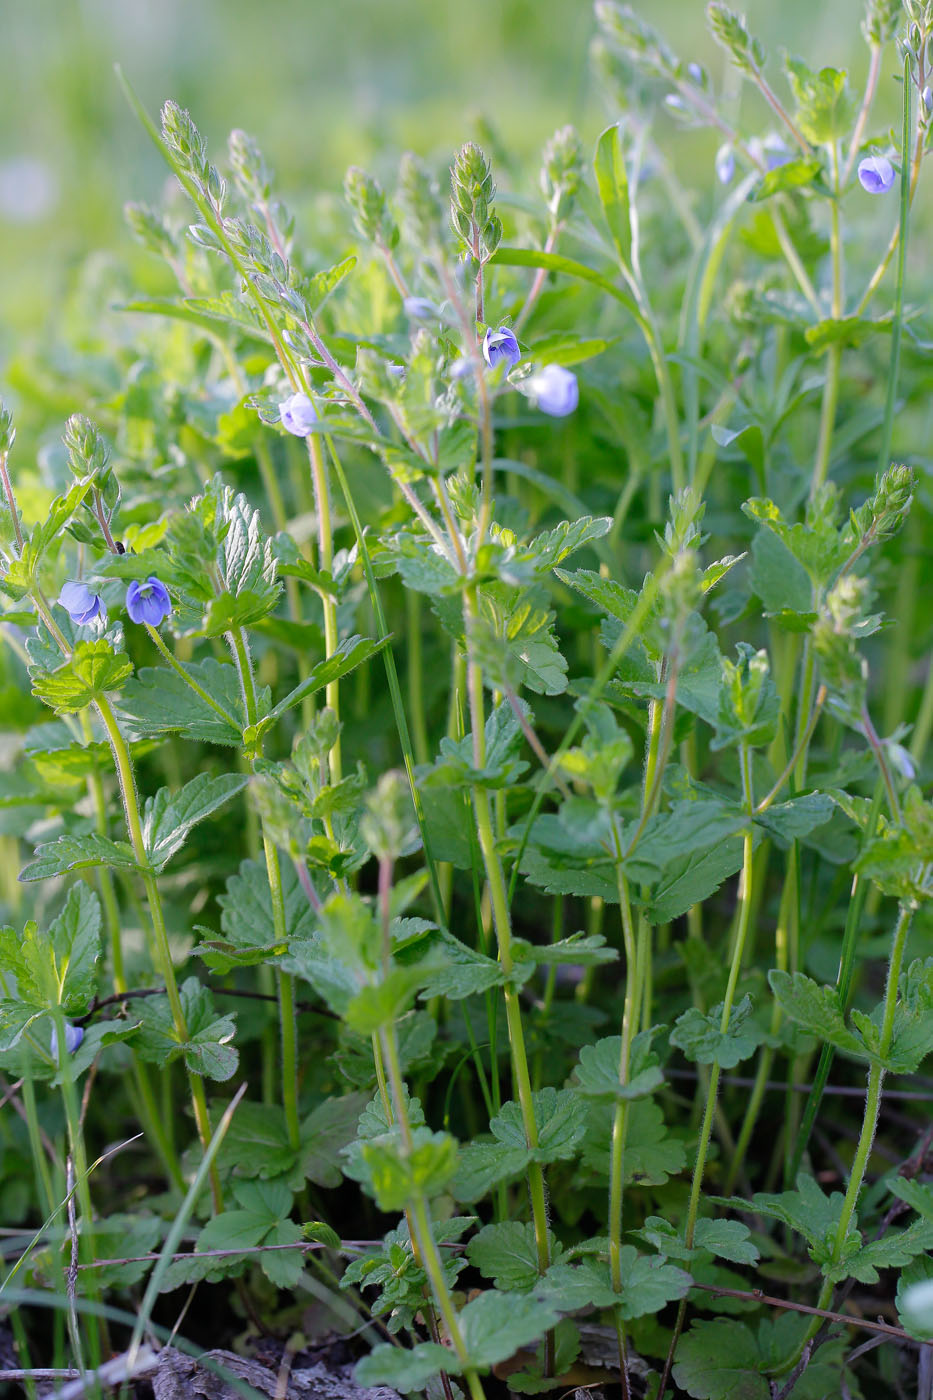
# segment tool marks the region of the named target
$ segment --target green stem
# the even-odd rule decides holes
[[[412,588],[406,592],[407,660],[408,699],[411,712],[414,754],[417,763],[424,765],[430,761],[425,710],[421,613],[421,595]]]
[[[841,1006],[845,1010],[848,1006],[854,971],[859,927],[869,883],[857,873],[853,878],[843,938],[843,943],[837,975],[836,986]],[[834,1057],[834,1047],[826,1042],[822,1049],[788,1172],[788,1180],[793,1183],[799,1170],[820,1105]],[[880,810],[883,785],[878,783],[867,828],[869,840],[874,835]]]
[[[619,1063],[619,1084],[624,1087],[629,1081],[632,1042],[637,1030],[642,991],[641,980],[642,965],[633,927],[628,885],[619,862],[616,868],[626,965],[626,984]],[[610,1159],[609,1233],[609,1255],[611,1282],[614,1291],[621,1294],[623,1284],[621,1259],[623,1224],[624,1159],[630,1103],[629,1099],[620,1097],[616,1103],[613,1116]],[[624,1323],[616,1309],[615,1316],[621,1385],[624,1398],[629,1394]],[[642,920],[642,927],[647,928],[647,922]]]
[[[240,731],[242,726],[239,720],[222,706],[203,688],[177,659],[164,641],[157,629],[146,623],[146,630],[157,649],[170,666],[198,697],[222,719],[236,731]]]
[[[56,1008],[52,1016],[55,1023],[61,1091],[68,1132],[69,1150],[75,1176],[77,1196],[81,1214],[81,1227],[78,1240],[78,1257],[85,1264],[93,1262],[95,1256],[93,1207],[91,1202],[87,1161],[79,1107],[66,1038],[66,1020],[61,1008]],[[91,1369],[97,1368],[101,1361],[102,1335],[100,1325],[88,1324]],[[93,1270],[89,1270],[86,1287],[89,1299],[96,1304],[102,1300]]]
[[[28,1138],[35,1176],[45,1197],[45,1217],[50,1221],[54,1219],[61,1207],[61,1201],[65,1191],[64,1185],[57,1191],[54,1186],[47,1156],[42,1142],[34,1084],[27,1064],[22,1085],[22,1099]],[[80,1371],[85,1371],[82,1343],[80,1333],[74,1324],[74,1311],[69,1308],[64,1310],[69,1337],[72,1344],[75,1364]],[[50,1252],[57,1288],[61,1296],[65,1296],[66,1288],[60,1241],[56,1241]],[[58,1330],[58,1323],[61,1313],[56,1309],[56,1336],[60,1340],[62,1334]]]
[[[139,1098],[138,1107],[143,1128],[153,1142],[169,1177],[178,1188],[184,1189],[184,1180],[176,1153],[164,1130],[155,1102],[147,1066],[134,1057],[133,1073]],[[114,990],[119,993],[128,990],[123,959],[121,921],[111,871],[103,866],[96,874],[110,949]],[[108,837],[107,809],[101,774],[95,764],[89,777],[88,784],[94,807],[96,828],[101,836]],[[93,736],[89,715],[85,709],[79,717],[85,743],[90,744]]]
[[[300,1123],[299,1114],[297,1029],[294,978],[280,969],[276,969],[281,1034],[282,1056],[281,1082],[286,1123],[290,1146],[296,1150],[300,1145]],[[278,850],[264,827],[262,837],[271,899],[275,939],[278,944],[284,944],[287,938],[287,926],[280,863]]]
[[[318,526],[319,567],[322,572],[333,574],[333,543],[329,485],[319,435],[314,433],[307,439]],[[337,608],[333,595],[322,592],[326,655],[330,656],[336,651],[338,643]],[[342,775],[341,746],[339,734],[329,756],[331,782],[339,782]],[[339,681],[333,680],[326,687],[326,702],[339,719]]]
[[[415,759],[393,652],[389,645],[383,647],[382,653],[399,740],[417,821],[422,839],[436,918],[441,924],[445,924],[445,905],[441,893],[436,863],[433,857],[425,819],[423,804],[415,773]],[[387,641],[390,635],[362,524],[341,461],[329,436],[327,446],[354,532],[380,640]]]
[[[292,976],[276,968],[282,1050],[282,1068],[281,1075],[283,1103],[290,1146],[297,1149],[300,1144],[297,1035],[294,983]],[[261,831],[272,912],[275,941],[279,946],[286,942],[288,933],[279,854],[264,816],[261,816]],[[255,687],[248,647],[242,629],[236,628],[229,634],[239,674],[248,725],[255,725],[258,713]],[[250,754],[251,765],[260,755],[261,739],[257,750]]]
[[[902,165],[901,216],[884,254],[870,279],[855,312],[856,316],[861,317],[878,288],[891,261],[900,244],[902,228],[906,228],[903,206],[903,172],[906,167],[909,144],[909,121],[905,121],[902,128],[901,161]],[[918,183],[925,143],[925,131],[921,108],[918,117],[913,157],[911,161],[908,194],[908,205],[912,205]],[[908,75],[904,83],[904,107],[906,112],[910,103],[909,61],[905,59],[905,70]]]
[[[832,440],[839,394],[841,359],[841,348],[833,345],[827,352],[827,363],[822,402],[818,446],[811,481],[810,496],[812,500],[827,479],[831,454]]]
[[[901,969],[912,919],[916,906],[913,901],[905,901],[900,906],[890,954],[877,1059],[870,1066],[862,1125],[827,1269],[839,1262],[843,1254],[862,1188],[873,1145],[880,1110],[885,1070],[882,1063],[889,1054],[892,1045]],[[784,1364],[783,1370],[789,1370],[795,1365],[820,1327],[822,1318],[814,1318],[793,1357]],[[830,1279],[825,1279],[817,1303],[818,1309],[826,1309],[831,1299],[834,1285]]]
[[[749,928],[753,894],[754,847],[751,820],[753,801],[750,751],[743,745],[740,752],[744,805],[748,818],[748,827],[743,838],[743,863],[739,894],[739,912],[726,989],[724,996],[719,1029],[722,1035],[728,1031]],[[700,1132],[685,1225],[685,1242],[688,1248],[692,1247],[698,1214],[706,1162],[715,1114],[721,1066],[715,1062],[711,1070],[706,1106]],[[664,1395],[675,1352],[686,1314],[687,1303],[685,1298],[680,1305],[658,1394]]]
[[[527,1145],[533,1151],[538,1145],[538,1132],[518,994],[510,979],[513,969],[511,945],[511,923],[507,890],[494,838],[488,790],[477,786],[472,790],[478,840],[489,889],[500,962],[507,979],[504,990],[507,1025],[512,1056],[514,1083],[519,1102]],[[477,611],[476,586],[466,589],[464,597],[464,614],[468,648],[467,675],[473,743],[474,766],[481,770],[485,764],[485,721],[482,671],[473,651],[473,636]],[[543,1171],[539,1163],[531,1162],[529,1169],[529,1185],[539,1270],[543,1275],[550,1265],[546,1196]]]
[[[129,750],[109,701],[104,695],[95,702],[109,739],[117,769],[129,837],[146,891],[156,948],[157,966],[164,980],[176,1036],[180,1044],[186,1044],[190,1037],[177,983],[161,898],[154,872],[150,869],[143,836],[134,774]],[[189,1069],[188,1078],[198,1136],[205,1151],[211,1138],[211,1131],[203,1079]],[[210,1177],[215,1211],[222,1210],[222,1191],[216,1167],[212,1164]]]
[[[409,1204],[411,1224],[414,1228],[413,1244],[417,1249],[430,1283],[435,1303],[445,1325],[452,1347],[464,1369],[463,1373],[469,1389],[471,1400],[483,1400],[483,1391],[475,1369],[469,1366],[469,1357],[460,1327],[458,1316],[443,1271],[443,1266],[433,1232],[427,1202],[423,1194],[418,1194]],[[409,1155],[413,1149],[413,1141],[400,1063],[395,1025],[390,1023],[378,1033],[404,1151]]]
[[[898,255],[890,359],[881,443],[879,448],[878,467],[879,472],[887,469],[890,456],[899,373],[900,350],[902,333],[905,275],[911,199],[911,181],[906,158],[910,138],[911,84],[910,61],[906,57],[904,62],[902,148],[903,153],[900,188],[900,205]]]

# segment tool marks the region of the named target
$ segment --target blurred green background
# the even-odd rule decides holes
[[[51,334],[64,285],[92,250],[128,248],[121,212],[126,199],[159,200],[165,171],[121,96],[112,67],[119,61],[153,114],[168,95],[189,108],[219,158],[229,128],[240,125],[257,137],[277,171],[283,195],[302,214],[316,190],[337,190],[347,164],[357,162],[388,171],[399,150],[411,148],[440,165],[454,146],[476,133],[477,114],[487,118],[506,146],[519,157],[535,152],[557,126],[572,120],[588,140],[605,124],[606,110],[587,58],[594,25],[588,0],[193,0],[0,0],[0,244],[4,252],[0,274],[0,368],[40,327]],[[775,56],[780,47],[804,53],[812,62],[848,65],[857,88],[867,65],[859,32],[860,0],[747,0],[747,19]],[[703,0],[642,0],[634,7],[661,29],[684,56],[708,63],[718,82],[727,65],[706,34]],[[674,161],[691,138],[671,127],[668,149]]]

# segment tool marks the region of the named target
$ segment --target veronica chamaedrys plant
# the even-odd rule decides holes
[[[910,1381],[912,1323],[885,1322],[888,1351],[850,1352],[857,1316],[825,1343],[798,1307],[841,1312],[849,1279],[891,1317],[890,1272],[923,1269],[931,1204],[920,1177],[891,1171],[881,1152],[904,1154],[912,1101],[884,1109],[889,1076],[914,1073],[933,1041],[928,947],[931,814],[921,785],[933,705],[915,683],[927,622],[918,562],[929,509],[909,467],[890,467],[890,433],[909,457],[926,375],[919,328],[889,357],[905,304],[902,278],[888,320],[858,308],[894,234],[904,250],[921,89],[921,50],[908,32],[907,134],[892,142],[838,72],[791,62],[777,74],[747,24],[715,6],[714,28],[747,87],[741,103],[721,101],[718,62],[684,61],[627,8],[600,5],[604,73],[628,73],[595,148],[561,127],[531,172],[488,155],[473,141],[453,157],[448,230],[436,175],[411,156],[392,174],[348,173],[344,218],[293,220],[255,140],[237,131],[216,167],[189,114],[169,103],[156,139],[195,210],[194,220],[132,212],[131,227],[178,281],[173,298],[136,300],[147,360],[129,373],[119,346],[103,399],[98,360],[80,386],[91,417],[68,425],[72,481],[49,510],[33,482],[0,516],[12,683],[33,689],[23,770],[26,900],[38,873],[66,881],[75,931],[101,924],[100,986],[38,1015],[34,1081],[5,1046],[38,1003],[13,964],[25,934],[0,939],[2,1071],[21,1091],[48,1215],[71,1141],[107,1142],[116,1110],[139,1119],[172,1189],[120,1231],[126,1260],[115,1266],[95,1176],[80,1207],[82,1263],[142,1272],[197,1160],[166,1061],[183,1059],[198,1127],[200,1081],[210,1130],[236,1065],[248,1085],[216,1162],[214,1212],[161,1277],[168,1286],[230,1287],[273,1329],[307,1287],[345,1333],[378,1316],[393,1341],[361,1359],[358,1379],[436,1397],[496,1386],[558,1394],[595,1366],[627,1396],[647,1385],[722,1400],[734,1389],[819,1395]],[[43,601],[77,578],[95,595],[160,582],[172,611],[86,629],[53,607],[63,647],[43,623]],[[833,1154],[823,1147],[826,1048],[843,1116],[870,1077],[861,1123]],[[888,202],[860,196],[857,161],[886,148],[901,178]],[[85,1109],[46,1112],[45,1081],[70,1068],[75,1086],[95,1064]],[[890,5],[865,11],[868,71],[892,36]],[[53,1064],[50,1017],[85,1029],[82,1045]],[[521,361],[490,366],[486,337],[511,334]],[[709,150],[677,178],[683,125]],[[590,1350],[594,1319],[615,1337],[611,1368]],[[716,147],[736,152],[731,185],[713,187]],[[891,1230],[890,1183],[915,1213]],[[64,1146],[43,1155],[41,1134],[59,1122]],[[36,922],[58,959],[66,931]],[[152,911],[152,957],[134,934]],[[865,214],[890,222],[873,248]],[[880,936],[890,945],[886,976],[875,976]],[[920,777],[891,761],[900,744]],[[127,1040],[119,1064],[104,1034]]]

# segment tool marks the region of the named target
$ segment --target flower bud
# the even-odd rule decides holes
[[[234,129],[228,138],[228,153],[237,186],[246,199],[254,204],[267,203],[271,196],[272,175],[256,142],[245,131]]]
[[[67,449],[70,469],[76,478],[94,477],[96,485],[102,486],[108,469],[109,449],[97,426],[85,415],[75,414],[68,419],[63,437],[64,444]]]
[[[0,456],[6,456],[12,448],[16,434],[11,412],[0,403]]]
[[[576,132],[572,126],[565,126],[556,132],[544,149],[540,183],[553,218],[557,221],[565,220],[572,209],[582,176],[582,146]]]
[[[409,152],[404,155],[400,161],[398,196],[408,232],[413,243],[422,248],[431,248],[439,243],[442,212],[436,185],[429,173],[416,156]]]
[[[715,171],[719,184],[726,185],[732,181],[735,171],[735,155],[732,146],[727,143],[720,147],[716,154],[715,161]]]
[[[382,774],[375,791],[369,794],[364,812],[360,820],[360,832],[373,854],[380,860],[393,861],[413,850],[418,842],[418,829],[415,821],[409,786],[404,774],[395,769]]]
[[[440,318],[440,311],[436,304],[428,298],[419,296],[409,296],[404,299],[403,308],[406,315],[412,320],[435,321]]]
[[[344,182],[345,197],[354,215],[354,223],[361,236],[373,243],[387,249],[392,249],[397,245],[399,236],[397,225],[389,212],[384,192],[376,179],[357,167],[351,166],[347,171]]]
[[[177,251],[175,241],[167,225],[159,213],[145,204],[130,202],[124,205],[124,218],[134,237],[150,251],[166,258],[174,257]]]

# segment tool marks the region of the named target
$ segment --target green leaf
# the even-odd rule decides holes
[[[621,261],[626,266],[631,265],[632,239],[629,190],[620,127],[619,123],[614,123],[603,132],[598,139],[594,167],[598,194],[612,238]]]
[[[274,587],[260,592],[244,589],[236,593],[225,592],[210,600],[203,609],[201,619],[193,634],[211,638],[220,637],[239,628],[245,628],[255,624],[268,616],[277,605],[279,584]]]
[[[306,298],[312,312],[316,312],[359,262],[356,254],[349,254],[333,265],[312,275],[304,289]]]
[[[803,616],[813,616],[813,587],[806,570],[783,541],[768,528],[760,528],[751,545],[750,581],[752,589],[761,601],[768,615],[781,615],[786,612]]]
[[[498,1141],[509,1147],[522,1148],[529,1153],[529,1159],[544,1164],[573,1157],[586,1131],[586,1106],[572,1090],[548,1087],[532,1094],[532,1104],[538,1131],[538,1146],[529,1151],[519,1102],[511,1101],[503,1105],[499,1114],[490,1121],[490,1129]]]
[[[765,200],[776,194],[812,185],[817,181],[822,172],[822,161],[816,158],[812,159],[802,158],[788,161],[766,172],[750,197],[755,203]]]
[[[679,1342],[673,1372],[676,1384],[697,1400],[770,1400],[771,1391],[767,1380],[760,1373],[761,1356],[756,1339],[748,1327],[734,1319],[719,1319],[695,1322]]]
[[[418,1198],[435,1196],[447,1187],[457,1168],[457,1143],[449,1134],[431,1131],[426,1127],[417,1127],[412,1130],[412,1150],[404,1151],[398,1131],[362,1142],[360,1150],[361,1159],[368,1171],[368,1184],[380,1209],[386,1211],[403,1209]]]
[[[161,788],[155,796],[146,799],[143,816],[143,834],[149,861],[155,869],[161,871],[174,854],[181,849],[193,827],[215,812],[246,787],[248,775],[232,773],[213,775],[202,772],[173,795],[168,788]]]
[[[698,1400],[768,1400],[772,1393],[769,1377],[782,1372],[788,1358],[798,1352],[805,1338],[808,1319],[785,1313],[773,1319],[765,1318],[759,1324],[756,1337],[747,1325],[734,1318],[695,1322],[679,1344],[673,1373],[678,1385]],[[794,1386],[795,1400],[826,1400],[839,1394],[839,1381],[847,1345],[844,1339],[822,1345]]]
[[[512,943],[513,956],[516,962],[532,962],[538,965],[551,966],[559,965],[586,966],[595,966],[618,960],[619,952],[607,944],[604,935],[579,932],[550,944],[532,944],[521,938],[513,938]]]
[[[781,804],[773,805],[754,817],[756,821],[786,841],[802,839],[816,828],[826,823],[833,814],[834,804],[831,797],[824,793],[809,793]]]
[[[693,1246],[686,1246],[683,1233],[661,1217],[649,1216],[638,1233],[666,1257],[682,1260],[691,1260],[697,1255],[708,1254],[742,1264],[756,1264],[759,1258],[759,1251],[750,1240],[748,1227],[739,1222],[701,1217],[696,1221]]]
[[[715,1063],[726,1069],[731,1068],[751,1056],[762,1042],[764,1032],[750,1020],[752,1009],[751,998],[746,995],[738,1005],[734,1006],[727,1030],[721,1030],[723,1002],[705,1014],[696,1008],[690,1008],[678,1018],[670,1035],[670,1043],[683,1051],[688,1059],[703,1064]]]
[[[480,597],[480,618],[473,632],[476,653],[490,685],[500,690],[508,688],[517,692],[526,687],[539,694],[561,694],[566,688],[567,663],[560,651],[554,631],[554,614],[546,608],[537,606],[530,598],[498,584],[483,588]]]
[[[575,1077],[579,1092],[589,1097],[617,1101],[636,1099],[651,1094],[664,1083],[664,1078],[657,1055],[651,1050],[651,1041],[661,1028],[654,1027],[650,1030],[637,1033],[633,1040],[630,1057],[628,1078],[625,1084],[620,1083],[619,1072],[622,1036],[605,1037],[592,1045],[582,1047]]]
[[[201,1231],[196,1242],[195,1255],[190,1261],[176,1261],[170,1267],[168,1284],[163,1283],[163,1290],[202,1277],[210,1279],[224,1276],[233,1265],[237,1268],[247,1259],[259,1264],[270,1281],[278,1287],[293,1288],[297,1282],[303,1265],[303,1252],[299,1250],[268,1250],[229,1261],[222,1259],[197,1261],[197,1253],[217,1250],[246,1251],[262,1245],[299,1244],[302,1240],[301,1228],[288,1218],[292,1203],[292,1192],[282,1182],[234,1181],[233,1192],[239,1208],[226,1210],[213,1217]]]
[[[218,1166],[247,1178],[258,1177],[262,1179],[282,1177],[292,1169],[297,1161],[298,1150],[290,1145],[283,1108],[244,1100],[237,1109],[217,1156]]]
[[[472,1366],[483,1369],[497,1365],[538,1340],[555,1325],[560,1315],[556,1307],[531,1295],[488,1290],[469,1302],[459,1313],[460,1330]]]
[[[640,1255],[634,1247],[625,1244],[620,1251],[621,1292],[613,1289],[608,1263],[587,1258],[577,1264],[557,1263],[548,1270],[543,1283],[544,1296],[549,1297],[564,1311],[572,1311],[583,1307],[614,1308],[622,1320],[630,1320],[659,1311],[670,1301],[683,1297],[690,1288],[691,1278],[685,1271],[669,1264],[661,1257]]]
[[[506,1146],[498,1142],[471,1142],[461,1148],[457,1171],[450,1188],[452,1194],[456,1200],[470,1203],[480,1200],[487,1195],[493,1186],[501,1182],[515,1179],[525,1171],[531,1159],[527,1146]]]
[[[40,880],[64,874],[74,870],[96,866],[104,866],[115,869],[135,870],[139,868],[129,843],[112,841],[96,833],[81,835],[66,834],[36,848],[34,860],[21,871],[20,881]]]
[[[18,1043],[24,1033],[43,1013],[40,1009],[21,1001],[4,1000],[0,1002],[0,1054],[13,1049]]]
[[[195,693],[181,676],[166,668],[143,668],[124,688],[118,707],[137,733],[154,738],[177,731],[189,739],[238,747],[242,741],[241,731],[234,727]],[[196,664],[186,665],[183,669],[228,713],[242,723],[242,706],[236,669],[232,664],[222,664],[212,658]]]
[[[79,882],[70,889],[63,910],[49,925],[47,932],[40,932],[35,923],[26,924],[21,947],[22,971],[18,973],[19,992],[23,999],[50,1010],[60,1006],[67,1016],[85,1011],[96,990],[96,965],[101,953],[100,925],[101,915],[98,896],[87,886]]]
[[[387,643],[388,638],[378,642],[353,635],[339,643],[335,651],[328,657],[317,663],[306,678],[277,704],[257,727],[262,732],[284,714],[304,699],[347,675],[362,663],[380,652]]]
[[[505,787],[515,782],[529,765],[517,757],[523,741],[521,729],[509,703],[502,700],[488,715],[484,726],[485,746],[485,762],[482,770],[473,767],[473,745],[472,732],[457,740],[443,738],[440,743],[441,756],[425,780],[430,784],[454,784],[465,787],[481,786],[491,788]]]
[[[638,309],[634,299],[620,286],[604,275],[584,264],[560,254],[534,250],[505,247],[500,247],[489,261],[507,266],[541,268],[547,271],[560,273],[596,286],[604,293],[618,301],[637,318]]]
[[[801,1235],[807,1242],[811,1258],[821,1266],[835,1257],[835,1234],[840,1220],[844,1197],[841,1192],[834,1192],[827,1197],[813,1178],[804,1173],[799,1173],[795,1190],[776,1194],[756,1193],[750,1202],[734,1199],[727,1201],[714,1197],[713,1202],[776,1219]],[[861,1237],[853,1224],[848,1231],[843,1252],[846,1257],[861,1248]]]
[[[776,969],[769,972],[769,983],[778,1004],[785,1014],[823,1042],[859,1059],[869,1059],[863,1040],[846,1025],[842,1002],[837,988],[817,984],[814,980],[799,972],[792,974]]]
[[[564,367],[578,364],[604,353],[618,343],[618,338],[588,338],[559,331],[535,341],[531,347],[530,354],[535,364],[542,365],[556,364]]]
[[[75,646],[70,659],[51,671],[35,666],[30,668],[33,694],[60,714],[77,713],[108,692],[120,689],[132,674],[132,663],[124,652],[116,653],[105,637],[94,641],[80,641]]]
[[[389,1387],[403,1393],[422,1392],[430,1380],[442,1371],[452,1374],[459,1374],[461,1368],[455,1354],[448,1348],[434,1342],[423,1342],[407,1348],[384,1344],[377,1345],[370,1354],[359,1361],[354,1370],[354,1378],[358,1387]]]
[[[113,309],[119,311],[168,317],[196,327],[219,339],[227,339],[219,335],[219,328],[227,327],[246,338],[266,344],[271,344],[271,336],[267,328],[252,317],[244,302],[230,293],[225,293],[213,298],[135,298],[129,302],[115,305]]]
[[[321,1187],[332,1189],[340,1184],[342,1174],[338,1165],[340,1152],[355,1138],[360,1115],[368,1099],[368,1095],[355,1093],[325,1098],[300,1124],[301,1138],[300,1161],[303,1177]]]
[[[188,978],[179,989],[181,1005],[187,1028],[187,1039],[182,1039],[175,1025],[167,997],[146,998],[140,1005],[139,1016],[141,1024],[135,1046],[144,1060],[161,1064],[182,1056],[189,1071],[220,1081],[229,1079],[235,1071],[238,1061],[238,1052],[230,1043],[235,1033],[235,1022],[232,1016],[216,1017],[210,991],[194,978]]]
[[[816,73],[801,60],[788,57],[785,61],[785,69],[791,89],[797,102],[796,122],[805,139],[818,145],[831,143],[848,136],[851,119],[851,104],[846,89],[846,73],[826,66]]]
[[[264,862],[244,860],[237,873],[228,878],[225,892],[218,896],[225,943],[203,943],[199,949],[208,965],[224,971],[236,964],[236,952],[261,951],[271,953],[278,947],[268,876]],[[313,908],[301,886],[292,861],[282,861],[280,868],[286,932],[289,939],[301,944],[310,939],[317,926]]]
[[[628,1133],[624,1164],[625,1181],[645,1185],[665,1185],[669,1177],[683,1170],[686,1158],[683,1140],[669,1135],[661,1108],[650,1098],[631,1101],[628,1111]],[[610,1151],[613,1114],[607,1105],[591,1101],[587,1131],[583,1147],[583,1162],[608,1180],[610,1170]]]
[[[833,346],[857,347],[879,335],[892,332],[893,320],[890,315],[874,318],[861,317],[854,315],[824,319],[805,329],[805,340],[816,354]]]
[[[498,1288],[508,1291],[527,1292],[538,1283],[540,1275],[534,1226],[529,1222],[505,1221],[485,1226],[467,1245],[467,1255],[472,1265]],[[556,1260],[562,1252],[562,1246],[551,1236],[551,1257]]]

